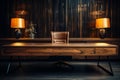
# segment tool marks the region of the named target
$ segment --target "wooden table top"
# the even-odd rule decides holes
[[[74,43],[60,44],[46,43],[28,43],[18,42],[14,42],[16,43],[6,44],[1,47],[119,47],[116,45],[105,43]]]

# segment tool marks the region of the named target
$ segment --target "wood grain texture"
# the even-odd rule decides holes
[[[117,51],[118,47],[119,46],[105,43],[74,43],[64,44],[60,44],[44,43],[11,43],[13,44],[4,45],[2,46],[2,50],[1,52],[3,56],[108,56],[117,55],[118,52]]]

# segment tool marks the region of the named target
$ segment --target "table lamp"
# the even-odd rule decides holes
[[[22,33],[21,34],[21,29],[24,28],[25,28],[25,20],[22,18],[11,18],[11,28],[15,28],[15,31],[16,39],[19,39],[20,38]]]
[[[106,35],[106,30],[104,29],[109,28],[110,28],[110,19],[108,18],[99,18],[97,19],[96,20],[96,27],[99,31],[100,38],[104,39]]]

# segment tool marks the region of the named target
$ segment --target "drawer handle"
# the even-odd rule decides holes
[[[83,54],[84,52],[80,50],[80,54]]]
[[[96,50],[94,49],[92,53],[91,51],[91,54],[96,54]]]

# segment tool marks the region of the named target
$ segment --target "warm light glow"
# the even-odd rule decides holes
[[[108,46],[110,44],[104,43],[96,43],[96,45],[101,46]]]
[[[14,46],[22,46],[26,44],[18,42],[17,42],[12,44]]]
[[[22,18],[12,18],[11,21],[11,28],[25,28],[25,20]]]
[[[96,28],[110,28],[110,19],[108,18],[98,18],[100,19],[96,19]]]

